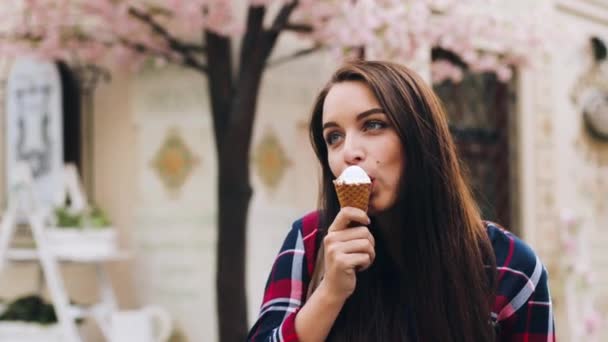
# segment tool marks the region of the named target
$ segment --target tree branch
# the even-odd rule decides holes
[[[165,40],[171,50],[181,55],[183,59],[182,63],[186,66],[205,73],[207,72],[207,68],[190,53],[193,52],[201,52],[205,53],[206,51],[205,47],[197,45],[189,44],[182,42],[171,34],[171,33],[154,19],[150,14],[133,7],[129,7],[129,14],[151,28],[153,32],[154,32]]]
[[[201,73],[208,74],[209,70],[208,66],[201,62],[193,58],[192,59],[188,58],[190,59],[183,60],[181,64],[185,66],[195,70]]]
[[[313,31],[313,27],[309,25],[305,24],[289,23],[287,23],[283,26],[283,30],[288,31],[300,33],[312,33]]]
[[[183,44],[170,34],[164,27],[154,20],[154,18],[149,14],[139,10],[133,7],[128,10],[130,15],[139,20],[147,25],[157,34],[164,38],[169,44],[171,48],[183,49],[184,48]]]
[[[173,57],[165,51],[157,49],[152,48],[143,44],[136,42],[129,41],[128,39],[123,38],[119,38],[119,43],[139,53],[147,55],[157,56],[165,59],[169,61],[176,61]],[[185,66],[196,70],[202,73],[208,73],[208,67],[202,63],[197,60],[192,58],[180,62]]]
[[[298,0],[292,0],[292,1],[282,6],[273,23],[270,29],[264,32],[264,60],[266,60],[270,55],[274,47],[279,35],[286,26],[293,11],[298,6],[299,2]]]
[[[299,50],[290,55],[279,57],[267,63],[267,67],[275,67],[277,66],[293,60],[322,50],[324,47],[320,45],[316,46]]]
[[[290,16],[295,8],[298,6],[299,2],[298,0],[293,0],[293,1],[283,6],[277,15],[269,31],[270,31],[274,34],[278,34],[282,29],[284,29],[288,22]]]
[[[260,45],[261,33],[263,29],[263,24],[266,11],[265,7],[261,6],[255,7],[250,5],[248,11],[245,35],[242,39],[239,64],[239,74],[242,74],[247,59],[255,59],[254,55],[260,52]]]
[[[195,44],[183,44],[184,49],[196,53],[206,53],[207,51],[207,47],[203,45]]]
[[[244,40],[243,48],[241,52],[241,68],[239,71],[239,78],[244,74],[244,68],[260,69],[260,73],[266,65],[266,62],[271,54],[279,35],[287,24],[290,16],[299,3],[299,0],[294,0],[283,5],[276,16],[270,29],[266,30],[263,29],[263,16],[265,12],[255,12],[258,11],[265,11],[264,7],[250,7],[249,10],[250,17],[248,19],[247,33]],[[245,57],[248,57],[254,63],[249,63],[245,64]],[[257,14],[259,18],[254,17]]]
[[[224,146],[224,138],[228,129],[231,109],[231,105],[234,95],[234,83],[233,74],[231,41],[229,37],[219,35],[208,30],[205,33],[205,43],[207,47],[207,61],[209,68],[208,76],[209,94],[211,102],[214,131],[216,146],[218,153]]]

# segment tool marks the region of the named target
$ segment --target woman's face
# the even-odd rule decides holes
[[[402,143],[395,129],[369,87],[365,83],[356,81],[347,81],[333,85],[326,96],[323,107],[323,134],[328,152],[328,163],[334,176],[338,177],[345,168],[351,165],[357,165],[363,168],[372,179],[372,189],[369,208],[369,214],[378,214],[390,208],[396,202],[400,179],[405,163]]]

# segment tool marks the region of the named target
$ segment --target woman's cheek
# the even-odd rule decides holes
[[[336,164],[335,157],[330,154],[329,156],[328,154],[328,161],[329,167],[334,177],[337,178],[340,173],[340,171],[338,165]]]

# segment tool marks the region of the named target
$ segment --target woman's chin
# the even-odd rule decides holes
[[[369,203],[368,210],[368,215],[377,216],[393,208],[395,201],[393,200],[389,200],[381,201],[380,198],[372,196],[372,197]]]
[[[372,202],[371,201],[368,207],[368,215],[372,216],[376,216],[382,213],[387,209],[382,206],[376,204]]]

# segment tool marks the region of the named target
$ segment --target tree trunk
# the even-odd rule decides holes
[[[223,342],[245,341],[248,328],[245,272],[246,238],[247,215],[252,192],[249,182],[248,168],[241,169],[242,160],[237,160],[231,156],[231,152],[248,143],[243,141],[235,141],[233,147],[225,150],[219,158],[218,212],[217,273],[216,283],[219,320],[219,340]]]
[[[247,29],[241,45],[239,66],[233,83],[232,74],[230,41],[211,32],[206,33],[209,79],[218,161],[218,229],[216,286],[219,333],[219,342],[241,342],[245,340],[248,330],[246,290],[246,234],[248,210],[252,192],[249,177],[250,149],[258,96],[262,77],[268,59],[274,47],[280,32],[297,3],[296,1],[283,6],[277,17],[271,31],[263,30],[265,6],[254,6],[249,8],[247,20]]]
[[[250,148],[255,111],[263,68],[253,68],[243,73],[231,104],[230,121],[228,131],[223,134],[221,142],[218,146],[218,211],[217,276],[216,280],[218,316],[219,320],[219,340],[223,342],[241,342],[245,340],[248,329],[245,268],[247,219],[250,200],[253,192],[250,184],[249,175]]]

